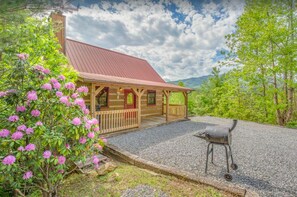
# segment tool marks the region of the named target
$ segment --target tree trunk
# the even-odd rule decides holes
[[[287,113],[285,117],[285,121],[288,122],[292,118],[293,110],[293,101],[294,89],[293,84],[294,82],[293,75],[294,77],[293,68],[294,61],[292,55],[292,53],[294,52],[290,51],[290,56],[289,73],[289,79],[290,83],[289,84],[288,93],[286,98],[288,102],[288,109]],[[290,1],[290,8],[289,23],[291,31],[291,37],[290,35],[291,44],[294,45],[294,29],[293,20],[294,4],[293,6],[294,2],[292,1]]]
[[[268,113],[266,101],[266,90],[265,77],[266,79],[265,71],[262,63],[260,67],[261,68],[262,80],[261,79],[263,91],[264,108],[265,117],[268,118]]]
[[[276,111],[277,123],[282,126],[284,125],[284,120],[281,112],[279,108],[279,106],[278,91],[277,93],[278,89],[277,80],[275,68],[274,53],[274,49],[272,41],[270,43],[271,48],[272,62],[273,78],[274,94],[274,102],[276,106]]]

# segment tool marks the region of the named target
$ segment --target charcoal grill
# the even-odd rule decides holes
[[[230,128],[219,126],[208,126],[204,131],[204,132],[196,134],[193,136],[201,138],[209,142],[207,147],[206,160],[205,173],[207,173],[208,165],[208,158],[211,153],[211,161],[214,165],[213,159],[214,151],[214,145],[217,145],[224,146],[226,154],[227,172],[224,176],[224,177],[227,181],[231,181],[232,179],[232,175],[230,174],[229,163],[229,159],[231,156],[231,167],[233,170],[237,170],[238,166],[234,163],[232,153],[231,147],[232,137],[232,132],[235,128],[237,124],[238,120],[233,120],[233,124]]]

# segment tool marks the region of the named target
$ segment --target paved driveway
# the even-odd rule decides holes
[[[297,130],[283,128],[275,126],[265,125],[250,122],[240,121],[233,133],[233,143],[232,145],[234,158],[239,167],[237,171],[232,172],[234,183],[256,191],[262,196],[273,196],[277,197],[290,196],[297,197]],[[193,173],[200,176],[207,176],[214,179],[224,181],[223,176],[226,171],[226,166],[224,151],[223,147],[215,146],[214,165],[210,164],[207,175],[204,174],[206,149],[207,143],[200,139],[193,136],[196,132],[203,129],[208,125],[218,124],[226,126],[232,124],[231,120],[209,117],[194,117],[191,121],[179,122],[153,128],[146,129],[109,138],[109,143],[139,156],[145,159]]]

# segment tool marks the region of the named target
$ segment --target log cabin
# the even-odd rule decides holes
[[[101,133],[106,133],[140,127],[143,127],[158,123],[164,123],[188,118],[188,93],[192,90],[190,89],[165,82],[160,76],[146,60],[92,45],[66,38],[65,33],[65,16],[59,13],[55,13],[51,15],[53,21],[62,25],[56,35],[61,45],[61,50],[67,57],[70,63],[78,73],[79,77],[77,82],[77,86],[85,86],[89,88],[89,93],[84,99],[87,106],[90,110],[91,116],[98,119]],[[181,92],[184,97],[184,105],[169,104],[170,97],[172,92]]]

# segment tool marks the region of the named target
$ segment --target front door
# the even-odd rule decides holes
[[[136,96],[133,91],[129,89],[125,89],[124,92],[124,108],[127,109],[135,109],[136,107]],[[136,112],[127,112],[125,113],[125,117],[126,119],[135,118],[136,116]]]
[[[129,89],[125,89],[124,92],[124,101],[125,99],[124,108],[127,109],[135,109],[136,107],[136,96],[133,91]]]

